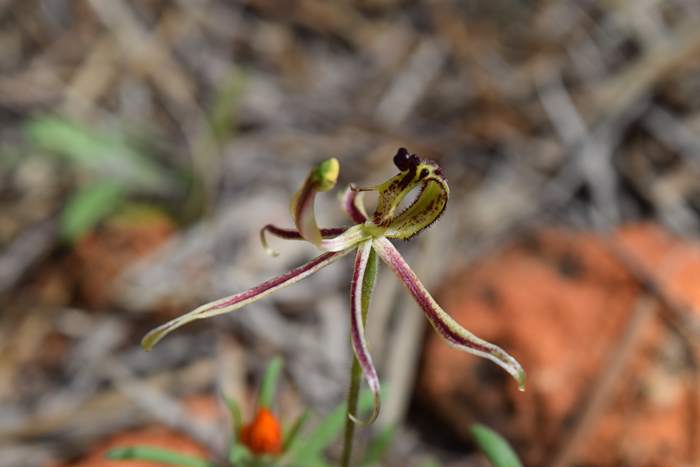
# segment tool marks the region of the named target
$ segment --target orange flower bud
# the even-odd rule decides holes
[[[280,454],[282,451],[282,431],[279,422],[271,412],[265,408],[260,408],[256,416],[252,422],[242,427],[240,434],[240,441],[251,450],[254,454]]]

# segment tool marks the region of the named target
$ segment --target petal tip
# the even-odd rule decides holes
[[[320,163],[316,168],[314,172],[314,181],[317,187],[318,191],[327,191],[333,188],[337,181],[339,174],[339,162],[337,158],[330,158]]]
[[[271,225],[267,225],[260,230],[259,235],[260,241],[264,251],[268,256],[275,257],[279,256],[279,253],[277,251],[270,247],[266,237],[266,233],[270,226]]]
[[[159,334],[158,329],[154,329],[146,334],[141,341],[141,346],[145,351],[150,352],[156,344],[157,344],[161,337]]]
[[[525,370],[521,367],[522,368],[519,368],[517,372],[516,379],[518,386],[519,391],[524,392],[526,388],[526,374]]]
[[[354,423],[360,425],[369,425],[375,422],[378,417],[381,410],[381,397],[379,392],[375,392],[373,395],[373,406],[372,413],[367,420],[362,420],[353,415],[348,413],[348,418]]]

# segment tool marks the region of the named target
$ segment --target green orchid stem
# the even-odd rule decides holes
[[[348,394],[347,409],[347,413],[345,425],[343,449],[341,459],[341,467],[350,467],[355,428],[357,416],[357,409],[362,373],[357,357],[353,353],[353,361],[351,369],[350,384]],[[378,258],[373,248],[372,248],[369,255],[368,262],[363,279],[362,295],[361,300],[363,326],[366,322],[369,306],[376,278],[378,266]]]
[[[360,368],[357,358],[353,356],[353,363],[351,369],[351,375],[350,386],[348,395],[347,410],[347,415],[345,424],[344,441],[341,462],[341,467],[349,467],[350,465],[355,428],[356,423],[350,417],[356,418],[359,392],[362,374]]]

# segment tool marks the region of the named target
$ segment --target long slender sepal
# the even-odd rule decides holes
[[[364,223],[368,218],[362,198],[362,192],[352,185],[347,188],[343,198],[343,208],[350,218],[357,223]]]
[[[349,253],[351,249],[338,252],[327,252],[300,266],[238,294],[232,295],[201,306],[154,329],[144,336],[141,343],[146,350],[150,350],[164,337],[171,332],[190,322],[231,312],[257,301],[277,290],[293,284],[330,264]]]
[[[517,381],[520,390],[524,390],[526,375],[521,365],[511,356],[501,348],[484,340],[479,338],[465,329],[440,307],[405,261],[396,248],[386,238],[378,238],[373,240],[373,245],[380,258],[390,267],[412,295],[436,331],[451,345],[457,348],[490,360],[499,365]]]
[[[351,340],[355,356],[374,398],[374,405],[372,414],[366,422],[361,422],[350,413],[349,417],[356,423],[371,423],[377,418],[380,408],[380,388],[379,379],[368,348],[365,335],[365,327],[364,323],[376,276],[376,257],[372,251],[372,242],[368,240],[358,247],[354,265],[351,286]],[[370,256],[372,263],[369,268]]]
[[[316,221],[314,208],[314,204],[316,193],[328,191],[335,186],[339,173],[339,164],[336,158],[331,158],[319,164],[310,172],[301,188],[294,196],[290,207],[292,217],[298,231],[304,239],[318,246],[321,246],[322,235]]]
[[[260,231],[260,240],[265,252],[269,255],[274,257],[280,255],[277,251],[271,248],[267,239],[267,234],[268,234],[287,240],[304,240],[300,233],[297,230],[278,227],[272,224],[266,224]],[[323,238],[330,238],[341,234],[347,230],[347,228],[324,228],[319,230]]]

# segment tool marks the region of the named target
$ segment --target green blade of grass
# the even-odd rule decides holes
[[[238,69],[233,69],[218,85],[216,90],[213,104],[209,119],[213,135],[219,143],[225,142],[233,136],[237,118],[240,99],[245,88],[246,80],[246,75]]]
[[[234,432],[235,436],[237,436],[242,427],[242,417],[240,408],[238,404],[235,400],[228,396],[224,395],[223,397],[230,414]]]
[[[127,193],[127,188],[119,181],[104,181],[83,187],[71,197],[61,213],[60,222],[60,232],[63,238],[72,242],[94,228],[100,221],[113,212],[123,203]]]
[[[306,465],[306,460],[319,458],[323,450],[338,438],[340,432],[344,427],[346,416],[346,403],[341,403],[334,410],[319,423],[311,433],[295,444],[291,448],[288,457],[293,465]],[[359,413],[365,413],[373,406],[373,395],[368,391],[363,391],[360,396],[358,405]]]
[[[151,193],[165,193],[173,186],[173,181],[163,169],[128,143],[127,138],[118,132],[107,132],[69,121],[63,118],[46,116],[37,118],[27,124],[26,131],[29,139],[35,146],[62,157],[78,167],[101,177],[118,180],[128,187]]]
[[[378,465],[381,459],[388,449],[396,432],[395,426],[385,428],[375,436],[371,440],[365,451],[363,459],[360,465],[364,467],[369,467]]]
[[[155,462],[159,463],[184,467],[215,467],[215,464],[203,459],[159,448],[147,446],[131,446],[133,447],[117,448],[109,450],[104,456],[111,460],[137,460]]]
[[[300,432],[308,420],[310,416],[310,412],[306,409],[295,421],[292,425],[288,430],[284,437],[283,452],[287,452],[294,446]]]
[[[266,369],[262,382],[259,395],[258,404],[259,407],[263,407],[271,409],[278,383],[280,373],[283,366],[283,361],[280,357],[276,357],[270,361]]]
[[[485,426],[480,424],[474,424],[471,428],[471,434],[477,445],[482,451],[494,467],[523,467],[517,455],[506,440],[496,432]]]

